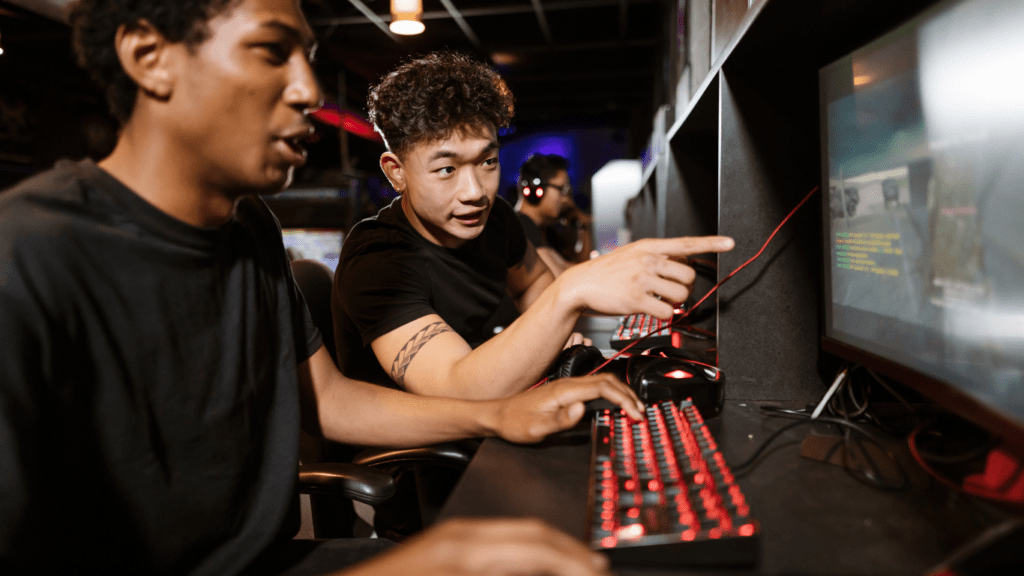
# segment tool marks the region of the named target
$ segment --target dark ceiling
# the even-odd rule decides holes
[[[446,49],[472,54],[496,68],[507,81],[516,98],[515,128],[531,133],[570,128],[600,128],[628,135],[628,156],[638,156],[650,129],[662,66],[660,55],[665,54],[667,0],[424,0],[425,33],[405,38],[388,32],[389,0],[303,0],[303,7],[321,44],[316,71],[328,99],[364,116],[367,89],[394,66],[415,55]],[[97,155],[88,150],[109,144],[89,142],[90,122],[105,112],[102,97],[72,60],[68,26],[7,2],[0,0],[0,38],[7,53],[0,57],[0,101],[9,121],[15,120],[21,105],[29,112],[16,128],[27,140],[0,138],[0,165],[9,171],[23,164],[26,170],[43,168],[61,156]],[[374,172],[382,146],[356,137],[339,142],[337,133],[318,129],[325,141],[312,149],[308,178],[320,167],[326,170],[339,164],[338,145],[343,146],[350,170]]]
[[[390,17],[388,0],[304,0],[304,8],[322,44],[320,58],[345,71],[343,82],[350,107],[363,109],[368,86],[401,61],[415,55],[445,48],[475,55],[495,67],[507,81],[517,100],[515,124],[543,125],[548,123],[593,124],[619,129],[649,131],[663,39],[666,4],[665,0],[424,0],[425,33],[415,36],[396,36],[386,29]],[[326,91],[337,93],[339,81],[320,66]]]

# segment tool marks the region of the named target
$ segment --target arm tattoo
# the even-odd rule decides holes
[[[445,322],[435,322],[425,327],[415,334],[403,347],[396,356],[391,368],[391,378],[398,384],[404,388],[405,386],[404,380],[407,369],[412,360],[418,352],[429,340],[438,335],[447,332],[454,332]]]
[[[539,256],[536,248],[532,244],[528,242],[526,252],[520,264],[524,268],[527,273],[532,273],[539,260]]]

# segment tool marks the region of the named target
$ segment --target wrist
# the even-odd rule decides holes
[[[474,402],[470,408],[476,415],[479,437],[501,437],[501,426],[508,399],[499,399]]]
[[[572,324],[588,307],[585,299],[586,291],[580,289],[575,279],[577,271],[574,266],[569,266],[557,277],[544,293],[546,295],[550,294],[554,300],[553,306],[556,314],[563,317],[563,321]]]

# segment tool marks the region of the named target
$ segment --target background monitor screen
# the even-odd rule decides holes
[[[965,0],[942,3],[882,38],[820,70],[824,190],[826,338],[862,350],[956,390],[1014,426],[1024,429],[1024,106],[1024,3],[995,0]]]
[[[286,228],[282,230],[284,245],[291,259],[312,259],[320,261],[329,267],[333,273],[339,261],[342,242],[344,235],[343,230],[333,229],[301,228],[293,229]]]

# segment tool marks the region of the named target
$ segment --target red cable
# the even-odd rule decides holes
[[[730,273],[720,281],[699,300],[684,313],[661,329],[670,328],[685,318],[719,288],[723,284],[741,270],[760,257],[769,244],[781,229],[796,212],[804,205],[819,188],[815,186],[791,211],[774,230],[757,253]],[[619,357],[628,350],[656,332],[652,331],[644,335],[630,343],[586,375],[593,375],[613,360]],[[546,383],[550,378],[545,378],[529,389],[533,389]]]
[[[915,460],[928,474],[947,487],[956,491],[983,498],[1000,502],[1020,505],[1023,501],[1009,498],[1002,494],[981,489],[964,484],[958,484],[947,478],[931,467],[920,454],[916,445],[916,436],[923,427],[919,424],[911,433],[908,437],[908,446],[911,454]]]
[[[702,303],[724,283],[759,257],[760,257],[769,244],[781,229],[788,221],[810,198],[820,187],[815,186],[795,208],[790,212],[774,230],[757,253],[730,273],[723,279],[715,285],[712,289],[677,320],[681,320],[687,316]]]
[[[670,328],[687,317],[696,309],[722,285],[740,271],[762,255],[769,244],[781,229],[796,212],[804,205],[819,188],[815,186],[791,211],[780,223],[770,235],[757,253],[730,273],[720,281],[692,306],[667,326],[661,329]],[[649,332],[626,346],[586,375],[592,375],[620,356],[627,350],[656,332]],[[534,386],[535,387],[545,383],[546,379]]]

